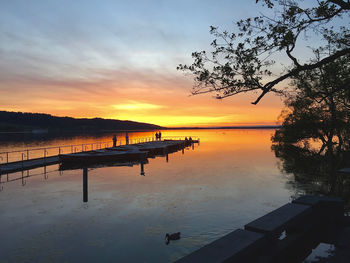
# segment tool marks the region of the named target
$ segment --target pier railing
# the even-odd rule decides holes
[[[67,154],[102,149],[114,146],[113,145],[113,141],[100,141],[102,142],[85,143],[81,144],[67,145],[57,146],[38,148],[32,148],[20,150],[4,152],[0,152],[0,165],[10,163],[29,160],[40,158],[46,158],[59,155],[60,154]],[[129,138],[129,144],[134,144],[154,141],[157,139],[154,137],[140,137],[138,138]],[[186,136],[164,136],[161,140],[184,140]],[[125,145],[126,143],[125,137],[121,138],[117,138],[117,146]],[[196,137],[192,137],[192,139],[199,139]]]

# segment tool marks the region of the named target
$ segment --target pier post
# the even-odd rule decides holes
[[[141,168],[140,174],[141,176],[145,176],[144,168],[145,158],[146,160],[146,156],[143,152],[141,155],[140,153],[140,170]]]
[[[83,202],[88,202],[88,170],[85,166],[83,169]]]
[[[141,174],[140,172],[141,176],[145,176],[144,167],[144,159],[142,156],[141,161]]]
[[[22,154],[22,164],[21,162],[22,166],[22,172],[24,168],[24,158],[25,154],[23,152]]]
[[[22,178],[21,176],[22,180],[22,185],[23,187],[26,183],[26,181],[24,179],[24,172],[22,169],[21,173],[22,171]]]
[[[166,146],[163,150],[163,153],[166,157],[166,161],[167,163],[169,159],[168,154],[168,149]]]
[[[142,159],[141,162],[141,174],[140,172],[141,176],[145,176],[144,169],[144,164]]]

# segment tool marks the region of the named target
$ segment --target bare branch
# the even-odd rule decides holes
[[[263,88],[263,92],[261,94],[252,104],[256,105],[275,85],[284,80],[290,77],[295,76],[301,71],[310,70],[314,69],[331,62],[345,55],[350,54],[350,48],[348,48],[343,50],[339,51],[334,54],[319,61],[313,64],[306,64],[302,66],[296,68],[292,70],[288,73],[283,75],[272,81],[265,84]]]
[[[251,104],[256,104],[269,92],[283,93],[283,88],[276,88],[277,84],[289,78],[293,78],[301,72],[318,68],[350,53],[349,48],[350,44],[349,40],[350,32],[346,27],[340,27],[336,32],[332,24],[327,24],[334,19],[348,13],[350,9],[350,1],[332,0],[318,1],[313,7],[301,8],[298,4],[298,0],[257,0],[260,2],[276,10],[274,19],[262,15],[237,22],[238,32],[230,33],[226,31],[220,32],[217,27],[210,27],[210,33],[216,37],[210,46],[215,50],[211,52],[200,51],[192,54],[194,61],[192,65],[179,65],[178,69],[191,72],[195,76],[196,86],[192,91],[192,95],[215,92],[217,98],[225,98],[239,93],[260,90],[260,96]],[[318,57],[327,56],[315,62],[310,58],[303,58],[307,63],[301,64],[301,58],[293,54],[301,34],[310,31],[317,32],[326,44],[320,47],[314,47],[313,51],[317,53]],[[273,73],[271,67],[276,61],[266,59],[273,55],[282,52],[293,62],[288,65],[283,65],[286,70],[281,69],[280,73]],[[265,84],[263,81],[265,76],[275,78]],[[329,55],[325,54],[326,49]]]

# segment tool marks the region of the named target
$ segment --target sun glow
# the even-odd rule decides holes
[[[170,116],[155,116],[149,115],[145,116],[139,115],[133,115],[131,116],[127,114],[123,114],[119,115],[110,117],[116,119],[127,120],[131,119],[134,121],[150,123],[166,127],[185,127],[202,126],[206,126],[219,125],[223,123],[226,123],[230,121],[231,116],[220,116],[216,117],[198,116],[187,116],[183,115],[175,116],[174,115]]]
[[[147,103],[142,103],[135,101],[130,101],[129,103],[125,104],[116,104],[112,105],[113,108],[119,110],[131,111],[140,110],[151,110],[156,109],[165,108],[165,106],[153,104]]]

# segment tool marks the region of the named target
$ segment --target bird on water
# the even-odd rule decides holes
[[[166,233],[165,238],[165,242],[167,246],[170,242],[170,240],[176,240],[180,239],[180,234],[182,233],[178,232],[177,233],[173,233],[173,234]]]

